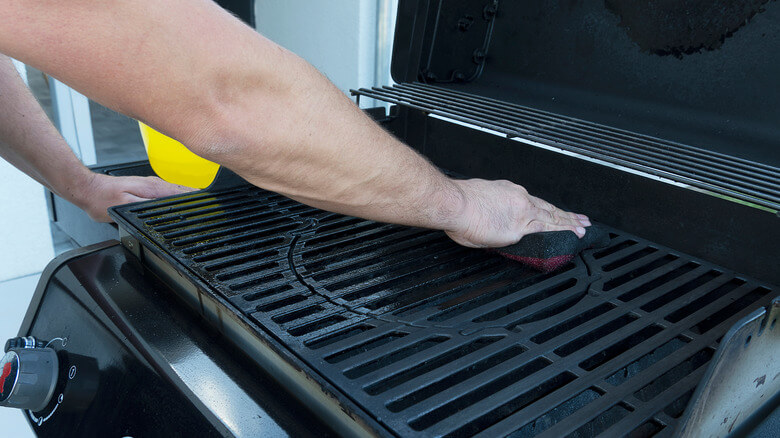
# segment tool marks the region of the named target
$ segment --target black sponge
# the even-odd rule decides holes
[[[526,235],[518,242],[509,246],[495,249],[495,251],[508,258],[515,260],[544,272],[551,272],[563,266],[569,262],[578,254],[586,249],[604,247],[608,245],[610,240],[609,233],[604,229],[595,225],[586,228],[586,233],[581,239],[572,231],[562,231],[540,232]]]

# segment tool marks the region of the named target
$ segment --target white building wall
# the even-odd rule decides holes
[[[385,12],[395,10],[396,0],[256,0],[256,15],[257,31],[307,60],[323,73],[346,94],[351,88],[368,87],[386,82],[389,76],[377,70],[388,62],[377,62],[377,53],[389,56],[389,51],[383,49],[377,20],[389,20]]]
[[[49,217],[42,186],[31,178],[16,169],[4,160],[0,159],[0,282],[6,280],[40,272],[54,256],[49,223]],[[18,65],[20,72],[24,70]]]

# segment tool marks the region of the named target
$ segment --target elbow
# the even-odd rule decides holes
[[[201,157],[226,167],[240,174],[256,173],[262,170],[263,165],[271,162],[276,154],[275,150],[281,145],[273,129],[267,130],[257,124],[246,120],[249,114],[237,104],[226,105],[222,102],[214,104],[213,109],[208,111],[206,116],[194,117],[188,121],[188,125],[181,134],[180,141],[191,151]]]
[[[216,71],[203,80],[202,93],[192,107],[191,117],[186,120],[180,137],[176,137],[192,151],[202,157],[225,166],[239,173],[243,171],[262,172],[264,166],[271,166],[277,159],[305,141],[298,137],[300,128],[296,121],[309,119],[311,110],[304,97],[310,94],[301,84],[300,75],[306,72],[309,67],[307,63],[290,52],[282,51],[277,59],[283,67],[266,63],[243,65],[233,64],[235,68]]]

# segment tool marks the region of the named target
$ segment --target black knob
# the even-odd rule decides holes
[[[58,361],[56,352],[50,348],[13,348],[8,350],[0,362],[0,406],[13,407],[35,411],[43,410],[49,402],[54,392],[58,376]]]
[[[7,341],[5,345],[4,352],[8,352],[10,349],[17,348],[42,348],[46,345],[43,342],[38,340],[34,337],[30,336],[20,337],[12,338]]]

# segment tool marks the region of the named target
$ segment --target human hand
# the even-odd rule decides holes
[[[189,192],[196,189],[169,183],[157,177],[141,177],[137,176],[117,177],[94,173],[90,174],[85,185],[81,189],[76,204],[86,212],[94,220],[98,222],[114,222],[108,214],[107,209],[112,206],[142,201]]]
[[[445,230],[448,236],[457,243],[464,246],[477,248],[492,247],[502,247],[516,243],[525,235],[536,232],[570,230],[580,238],[584,236],[586,227],[591,225],[587,216],[564,211],[541,199],[528,194],[525,188],[505,180],[497,181],[490,181],[478,179],[454,180],[463,195],[463,205],[454,229]]]

